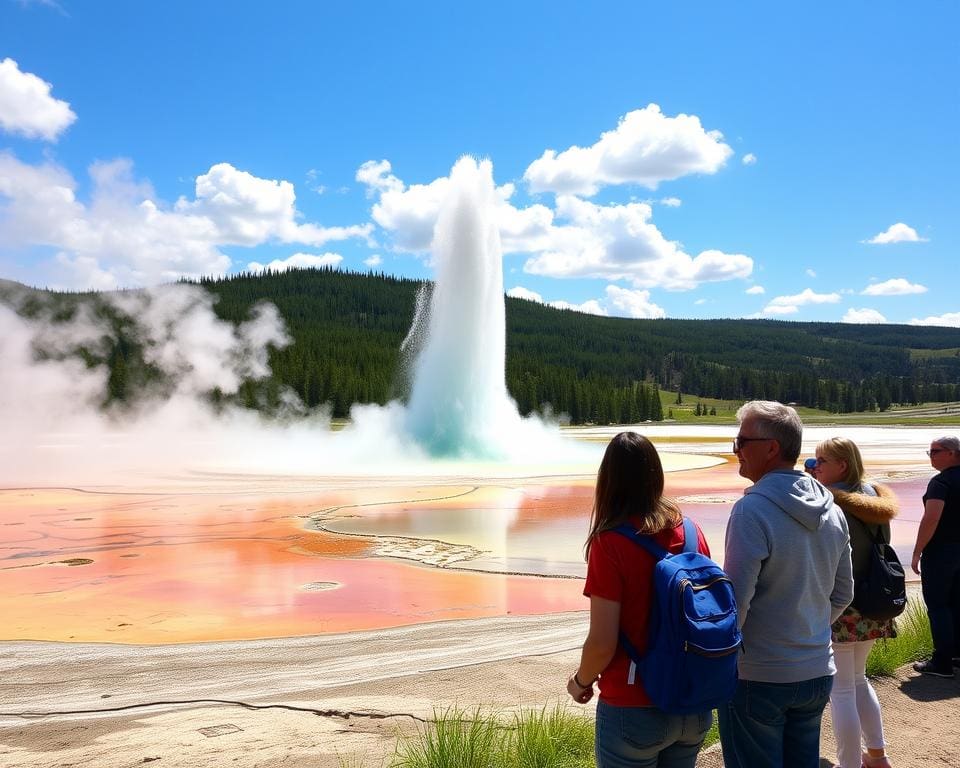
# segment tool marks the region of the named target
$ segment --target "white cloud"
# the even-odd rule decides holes
[[[960,312],[948,313],[938,316],[932,316],[922,319],[913,318],[909,321],[909,325],[936,326],[955,327],[960,329]]]
[[[67,102],[51,97],[51,84],[30,73],[20,71],[17,61],[6,57],[0,64],[0,128],[7,132],[31,138],[42,138],[48,141],[54,141],[77,119]]]
[[[696,300],[694,303],[695,306],[698,306],[703,305],[708,303],[708,299],[701,299],[703,298]]]
[[[928,289],[924,286],[919,284],[913,284],[903,278],[894,278],[880,283],[876,283],[868,286],[861,292],[862,295],[879,296],[905,295],[926,293]]]
[[[887,244],[903,242],[927,242],[927,238],[921,238],[915,230],[903,222],[891,225],[887,230],[876,235],[868,240],[863,241],[869,244]]]
[[[448,177],[441,177],[426,185],[411,185],[408,189],[404,183],[390,172],[391,164],[386,160],[365,162],[356,172],[356,179],[367,186],[368,197],[379,196],[378,202],[373,205],[372,216],[376,223],[393,234],[395,248],[410,252],[426,252],[431,244],[434,226],[449,185]]]
[[[746,289],[745,293],[751,295],[761,295],[765,293],[765,287],[758,285],[754,285]]]
[[[675,197],[668,197],[660,199],[660,204],[670,207],[680,207],[682,204],[682,199]]]
[[[319,195],[323,194],[327,191],[327,187],[319,183],[320,172],[315,169],[308,169],[306,176],[307,188]]]
[[[842,323],[868,324],[887,323],[886,318],[879,312],[873,309],[866,308],[860,309],[850,308],[845,314],[841,320]]]
[[[219,241],[225,244],[253,246],[274,238],[282,242],[319,246],[330,241],[358,237],[369,239],[371,225],[326,228],[313,224],[297,224],[294,187],[290,182],[264,179],[237,169],[228,163],[220,163],[211,167],[207,173],[197,177],[195,187],[195,200],[189,201],[181,197],[174,208],[179,212],[205,216],[216,225]]]
[[[343,257],[338,254],[329,252],[319,255],[304,253],[296,253],[284,260],[276,259],[265,265],[258,262],[250,262],[247,266],[247,272],[258,273],[268,270],[275,272],[283,272],[293,268],[307,269],[305,268],[336,267],[343,261]]]
[[[646,203],[600,206],[573,196],[558,196],[557,201],[557,216],[570,223],[552,227],[546,237],[547,245],[525,262],[524,270],[529,273],[555,277],[597,277],[609,280],[629,279],[636,288],[663,286],[674,291],[694,288],[701,283],[748,277],[752,271],[754,261],[743,254],[728,254],[715,250],[708,250],[692,257],[681,250],[679,243],[667,240],[650,221],[652,214],[651,207]]]
[[[382,257],[378,254],[374,254],[369,257],[362,262],[366,265],[371,268],[381,265],[383,261]]]
[[[131,161],[122,159],[90,166],[92,189],[87,205],[76,198],[77,183],[67,171],[51,162],[35,166],[21,162],[9,152],[0,152],[0,247],[47,247],[57,252],[47,282],[60,288],[105,288],[142,285],[226,272],[232,261],[220,248],[226,245],[252,246],[271,241],[318,246],[330,240],[369,236],[372,225],[324,228],[314,224],[298,224],[292,184],[262,179],[219,163],[197,179],[197,198],[191,202],[181,198],[172,208],[159,203],[150,185],[133,177]]]
[[[798,306],[792,305],[769,305],[764,308],[761,314],[764,315],[784,315],[797,313],[799,310]]]
[[[661,307],[650,301],[650,292],[646,290],[628,290],[615,285],[607,285],[606,292],[608,303],[614,308],[630,317],[637,318],[662,318],[666,316],[665,310]]]
[[[355,174],[355,179],[368,187],[367,193],[369,197],[377,192],[398,191],[403,192],[404,184],[390,172],[392,167],[388,160],[375,161],[371,160],[362,164]]]
[[[774,297],[763,310],[763,314],[772,315],[793,314],[797,312],[800,306],[811,304],[838,303],[841,299],[840,293],[818,294],[808,288],[799,294]]]
[[[507,296],[514,298],[522,299],[539,303],[544,303],[542,295],[538,293],[525,288],[521,286],[515,286],[506,292]]]
[[[741,160],[742,164],[748,166],[755,165],[757,161],[757,156],[752,153],[748,153],[743,156]]]
[[[805,270],[805,274],[809,277],[812,278],[816,278],[817,274],[813,269],[809,268]]]
[[[557,196],[555,210],[541,204],[518,209],[509,202],[516,189],[513,184],[504,184],[496,189],[501,242],[504,252],[533,254],[524,264],[524,272],[554,277],[597,277],[609,280],[630,280],[636,288],[665,287],[672,290],[691,289],[701,283],[747,277],[753,270],[753,260],[743,254],[728,254],[715,250],[707,250],[694,257],[683,252],[678,243],[667,240],[651,221],[652,209],[649,203],[601,206],[573,196]],[[390,173],[390,163],[385,161],[364,163],[357,175],[378,198],[371,209],[374,220],[392,235],[394,248],[401,251],[424,253],[429,249],[438,212],[447,193],[449,178],[442,177],[423,185],[406,185]],[[388,176],[391,182],[380,181]]]
[[[593,299],[577,304],[561,300],[545,302],[541,294],[519,286],[514,287],[507,291],[508,296],[536,302],[560,309],[565,309],[603,316],[615,315],[637,318],[659,318],[667,316],[665,311],[659,306],[650,301],[650,291],[625,289],[615,285],[607,285],[605,298],[600,300]]]
[[[602,307],[598,301],[594,300],[589,300],[579,304],[572,304],[563,300],[549,302],[548,305],[557,309],[575,311],[588,314],[603,316],[608,316],[607,310]]]
[[[704,131],[698,116],[681,114],[671,118],[663,115],[658,105],[650,104],[645,108],[633,111],[625,115],[614,130],[603,133],[597,143],[587,148],[573,146],[559,153],[549,149],[526,169],[524,177],[533,193],[549,191],[564,194],[594,195],[602,185],[636,183],[655,189],[660,182],[674,179],[693,173],[714,173],[725,164],[733,150],[722,141],[722,134],[718,131]]]

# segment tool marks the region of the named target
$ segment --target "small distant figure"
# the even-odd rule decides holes
[[[610,441],[599,468],[589,534],[586,545],[588,564],[584,595],[590,599],[590,628],[582,650],[580,665],[567,682],[567,691],[577,703],[587,703],[594,695],[594,683],[599,683],[599,701],[597,705],[595,751],[597,768],[617,768],[635,765],[667,765],[677,768],[694,768],[698,752],[712,723],[712,710],[686,715],[669,714],[654,706],[631,659],[618,641],[621,630],[642,653],[646,648],[649,620],[657,597],[653,592],[654,557],[612,529],[627,523],[673,554],[683,551],[686,539],[683,517],[677,504],[663,495],[664,477],[661,461],[655,447],[645,437],[633,432],[622,432]],[[694,525],[697,551],[709,556],[709,549],[701,531]]]
[[[831,628],[836,674],[830,699],[832,719],[837,744],[837,768],[891,768],[885,752],[885,740],[879,701],[866,675],[867,657],[877,639],[896,637],[894,619],[876,620],[863,616],[857,607],[855,603],[846,608]],[[816,478],[829,488],[845,516],[850,534],[854,580],[857,585],[869,574],[871,550],[875,541],[890,543],[890,522],[898,512],[896,497],[890,489],[878,483],[865,482],[862,457],[855,443],[843,437],[834,437],[821,442],[816,449]],[[866,754],[861,751],[861,743],[867,747]]]
[[[956,437],[942,437],[932,442],[927,452],[931,465],[939,472],[929,482],[923,498],[924,510],[918,531],[911,564],[913,570],[921,576],[922,592],[930,623],[934,649],[931,659],[914,664],[914,670],[925,674],[948,678],[954,677],[954,666],[960,664],[960,440]]]
[[[848,529],[843,514],[828,491],[811,477],[794,468],[801,450],[802,422],[794,409],[776,402],[750,401],[738,410],[739,431],[732,448],[740,463],[739,473],[754,483],[734,506],[727,526],[724,568],[733,583],[742,629],[744,651],[739,658],[739,683],[732,702],[718,709],[724,761],[727,768],[775,768],[818,765],[822,713],[828,701],[836,669],[831,648],[831,626],[853,599],[853,583]]]

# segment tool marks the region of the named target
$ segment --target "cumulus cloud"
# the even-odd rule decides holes
[[[701,283],[748,277],[753,269],[753,260],[743,254],[729,254],[716,250],[706,250],[694,257],[685,253],[677,242],[667,240],[651,221],[651,206],[645,203],[602,206],[571,196],[558,196],[557,201],[557,216],[567,222],[561,226],[554,226],[549,233],[547,246],[525,262],[524,270],[532,274],[566,278],[597,277],[609,280],[628,280],[637,288],[663,287],[673,290],[692,289]]]
[[[747,277],[752,273],[753,261],[747,256],[708,249],[695,256],[687,255],[678,243],[667,240],[652,222],[652,208],[649,203],[637,202],[621,205],[598,205],[571,195],[556,196],[555,210],[539,203],[520,209],[510,202],[516,188],[512,183],[496,188],[498,222],[503,252],[533,254],[524,264],[524,272],[553,277],[597,277],[611,281],[629,280],[635,288],[665,287],[672,290],[691,289],[702,283]],[[424,253],[428,251],[440,206],[448,191],[449,179],[443,176],[427,184],[407,186],[393,174],[389,161],[366,162],[357,175],[377,199],[371,210],[374,220],[391,234],[394,248],[401,251]]]
[[[544,301],[542,295],[518,285],[506,291],[507,296],[543,304],[557,309],[575,311],[583,313],[604,316],[609,314],[599,301],[592,299],[579,304],[569,302],[564,300]]]
[[[612,307],[619,311],[615,313],[634,318],[662,318],[666,316],[665,310],[661,307],[650,301],[650,292],[646,290],[628,290],[615,285],[607,285],[606,290],[607,300]]]
[[[809,268],[805,270],[805,274],[809,277],[812,278],[816,278],[817,274],[813,269]]]
[[[662,182],[694,173],[712,174],[721,168],[732,154],[732,149],[724,143],[722,134],[715,130],[706,131],[697,116],[682,114],[672,117],[665,116],[655,103],[626,114],[615,129],[604,133],[596,143],[589,147],[572,146],[564,151],[547,150],[527,168],[524,178],[533,192],[551,192],[592,196],[603,186],[628,183],[635,183],[654,189]]]
[[[542,295],[538,293],[521,286],[515,286],[507,291],[506,295],[510,297],[531,301],[539,303],[544,303]]]
[[[382,257],[378,254],[374,254],[369,257],[362,262],[366,265],[371,268],[381,265],[383,261]]]
[[[780,296],[771,300],[763,310],[763,315],[778,315],[793,314],[798,312],[800,306],[815,304],[836,303],[840,301],[841,297],[839,293],[818,294],[808,288],[799,294]]]
[[[361,165],[356,174],[356,180],[366,185],[368,197],[379,197],[371,211],[373,219],[378,225],[392,233],[395,247],[399,250],[411,252],[425,252],[430,248],[435,224],[443,201],[446,197],[449,184],[448,177],[441,177],[428,184],[412,185],[408,188],[403,182],[391,173],[391,164],[388,160],[374,161],[370,160]]]
[[[562,300],[544,301],[542,295],[521,286],[517,286],[507,291],[508,296],[536,302],[560,309],[565,309],[603,316],[613,315],[636,318],[659,318],[667,316],[663,308],[650,301],[650,292],[645,290],[630,290],[614,285],[607,285],[604,299],[591,299],[578,304]]]
[[[680,207],[682,204],[682,199],[675,197],[667,197],[661,199],[660,203],[668,207]]]
[[[757,156],[752,153],[748,153],[743,156],[741,160],[742,164],[748,166],[756,164],[757,160]]]
[[[960,328],[960,312],[946,313],[939,316],[931,316],[921,319],[914,318],[909,321],[909,325],[936,326],[940,326]]]
[[[395,176],[391,173],[392,167],[390,162],[386,160],[375,161],[371,160],[362,164],[355,174],[356,180],[367,186],[367,195],[372,196],[376,193],[394,191],[403,192],[404,184]]]
[[[10,58],[5,58],[0,64],[0,128],[7,132],[30,138],[40,138],[53,142],[77,119],[68,102],[54,98],[51,94],[52,85],[31,73],[21,71],[17,62]]]
[[[206,217],[216,225],[218,238],[222,243],[249,246],[257,245],[273,238],[286,243],[299,243],[318,246],[330,241],[358,237],[369,239],[372,227],[368,225],[326,228],[311,223],[297,224],[294,187],[290,182],[259,178],[247,172],[239,170],[228,163],[220,163],[211,167],[209,171],[196,179],[194,200],[179,199],[175,207],[177,211]]]
[[[758,285],[754,285],[746,289],[745,293],[749,295],[761,295],[765,293],[765,287]]]
[[[878,234],[864,242],[871,244],[888,244],[904,242],[927,242],[928,239],[919,237],[918,233],[911,227],[904,223],[900,222],[892,225],[885,231]]]
[[[329,252],[319,255],[304,253],[296,253],[284,260],[276,259],[265,265],[258,262],[250,262],[247,267],[247,271],[257,274],[267,270],[274,272],[283,272],[293,268],[308,269],[306,268],[336,267],[343,261],[343,257],[338,254]]]
[[[579,304],[570,303],[562,300],[548,302],[549,306],[559,309],[572,311],[601,316],[606,316],[610,313],[596,300],[589,300]]]
[[[293,188],[288,182],[261,179],[222,163],[197,178],[195,200],[179,199],[173,207],[160,203],[150,185],[134,178],[131,161],[123,159],[93,164],[88,171],[92,182],[89,202],[82,202],[77,195],[78,184],[67,170],[51,162],[34,165],[21,162],[11,152],[0,152],[0,246],[15,248],[45,247],[53,250],[49,283],[58,287],[103,289],[151,284],[226,272],[232,261],[220,248],[230,245],[250,247],[270,241],[318,246],[328,241],[357,237],[368,239],[373,225],[325,228],[311,223],[298,223]]]
[[[865,324],[887,323],[886,317],[876,310],[867,308],[860,309],[850,308],[844,315],[840,321],[844,323]]]
[[[895,278],[882,282],[873,284],[866,287],[861,293],[862,295],[879,296],[907,295],[924,293],[928,290],[925,286],[918,284],[913,284],[903,278]]]

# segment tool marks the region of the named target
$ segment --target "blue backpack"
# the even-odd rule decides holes
[[[697,529],[691,519],[683,518],[685,542],[682,553],[672,554],[658,545],[650,536],[641,534],[628,524],[612,529],[647,550],[657,561],[653,571],[654,602],[649,621],[649,643],[647,652],[642,657],[622,631],[618,640],[632,661],[629,683],[635,683],[635,672],[639,671],[645,690],[655,706],[670,714],[689,714],[714,709],[732,698],[736,688],[738,651],[742,642],[732,584],[719,565],[698,551]]]

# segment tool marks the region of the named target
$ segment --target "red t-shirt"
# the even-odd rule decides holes
[[[590,548],[584,596],[595,596],[620,603],[620,628],[642,655],[648,646],[648,620],[652,605],[654,559],[647,551],[620,534],[606,530],[596,538]],[[625,651],[618,645],[614,657],[599,678],[600,699],[607,703],[618,706],[652,706],[638,674],[634,685],[628,683],[631,662]],[[661,531],[653,537],[660,546],[672,553],[681,553],[684,543],[683,523],[674,528]],[[697,525],[699,551],[710,557],[709,548],[701,530]]]

